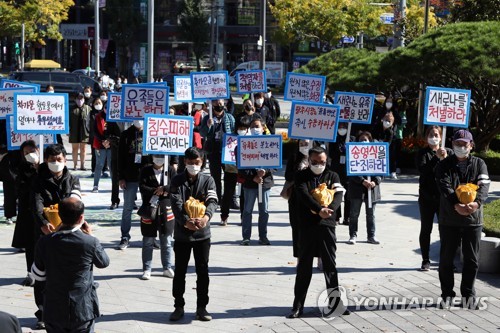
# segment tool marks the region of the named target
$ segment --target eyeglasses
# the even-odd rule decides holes
[[[325,166],[327,162],[325,161],[312,161],[311,159],[310,163],[311,165],[316,166],[320,165],[321,166]]]

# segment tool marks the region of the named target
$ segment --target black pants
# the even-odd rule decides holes
[[[111,172],[112,182],[111,203],[114,204],[119,204],[120,200],[119,195],[119,185],[118,164],[118,147],[112,147],[111,150]]]
[[[421,226],[419,238],[422,260],[429,260],[430,244],[432,229],[433,229],[434,217],[435,215],[439,217],[439,199],[437,198],[433,200],[426,199],[420,196],[418,200],[421,220]]]
[[[197,278],[196,284],[197,296],[197,308],[205,308],[209,301],[208,291],[209,285],[209,276],[208,267],[210,247],[210,239],[200,241],[188,242],[174,241],[175,263],[175,273],[173,283],[172,293],[175,300],[174,305],[176,307],[184,307],[185,301],[183,296],[185,292],[185,277],[192,249],[194,255]]]
[[[225,172],[224,175],[224,191],[221,204],[221,219],[224,220],[228,217],[231,205],[234,199],[235,189],[237,181],[237,174],[233,173]]]
[[[216,191],[218,199],[218,202],[221,202],[222,184],[222,169],[221,158],[221,154],[220,152],[218,153],[211,153],[209,156],[209,168],[211,176],[213,177],[216,185]]]
[[[439,225],[441,245],[439,271],[439,276],[443,298],[450,297],[455,297],[454,286],[454,270],[453,263],[456,252],[461,243],[462,247],[463,261],[462,279],[460,288],[461,296],[467,298],[475,296],[475,290],[474,285],[478,270],[479,265],[478,261],[479,255],[482,226],[460,227]]]
[[[295,296],[293,304],[293,309],[303,309],[305,301],[312,276],[313,264],[313,258],[319,254],[322,260],[323,266],[323,270],[327,289],[333,289],[338,288],[338,275],[336,267],[336,239],[335,228],[317,225],[304,227],[300,225],[299,230],[299,253],[294,292]]]
[[[4,201],[4,214],[6,218],[14,218],[17,214],[17,195],[16,180],[11,177],[4,177],[3,183]]]
[[[49,333],[94,333],[94,320],[81,323],[72,323],[68,326],[64,325],[54,322],[46,322],[46,331]]]
[[[292,192],[292,194],[288,201],[289,214],[289,218],[290,224],[292,231],[292,240],[293,256],[297,258],[299,255],[299,229],[300,219],[299,214],[300,212],[296,201],[296,197]]]

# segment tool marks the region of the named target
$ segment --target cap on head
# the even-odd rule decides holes
[[[453,137],[453,141],[471,142],[473,141],[473,137],[471,133],[467,130],[462,129],[455,132]]]

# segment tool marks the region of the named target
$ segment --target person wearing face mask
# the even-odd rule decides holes
[[[421,225],[419,240],[422,258],[421,271],[430,271],[430,258],[429,254],[430,248],[431,234],[435,215],[439,217],[439,213],[440,197],[437,183],[435,177],[435,171],[438,163],[448,156],[453,154],[452,150],[447,148],[441,148],[442,132],[441,127],[433,125],[428,127],[425,133],[428,146],[419,150],[416,156],[416,165],[419,172],[419,197],[418,201],[420,213]]]
[[[34,260],[35,236],[34,232],[35,226],[35,222],[33,212],[31,205],[31,198],[32,190],[31,185],[35,176],[36,176],[39,163],[39,154],[37,145],[33,140],[29,140],[22,143],[20,149],[21,157],[21,161],[18,167],[18,174],[16,180],[18,207],[18,216],[12,242],[12,248],[25,248],[25,255],[27,271],[27,276],[22,283],[25,286],[32,286],[34,283],[34,279],[30,272]]]
[[[193,118],[193,140],[194,146],[200,149],[203,147],[202,144],[202,138],[200,132],[200,127],[202,119],[202,115],[201,111],[202,107],[201,104],[199,104],[193,103],[192,114],[191,114]]]
[[[106,121],[106,109],[101,101],[96,99],[94,103],[94,108],[98,113],[96,114],[93,126],[93,139],[92,146],[96,163],[94,175],[94,183],[92,192],[97,194],[101,174],[105,177],[109,176],[103,171],[106,163],[111,164],[111,142],[108,138],[108,124]]]
[[[270,116],[270,120],[268,121],[267,126],[272,134],[275,134],[275,124],[277,120],[280,116],[281,115],[281,111],[279,103],[276,98],[272,95],[272,91],[269,87],[267,93],[264,94],[264,100],[263,104],[269,109]]]
[[[69,123],[70,134],[69,135],[69,141],[72,145],[72,154],[74,166],[73,170],[77,170],[78,161],[78,157],[80,157],[80,170],[86,170],[85,165],[86,145],[89,139],[89,116],[92,109],[87,105],[85,105],[84,95],[80,92],[75,98],[76,107],[70,112]]]
[[[53,225],[49,222],[44,213],[43,209],[60,203],[64,198],[75,197],[81,199],[79,179],[71,174],[66,165],[66,152],[63,146],[59,145],[50,145],[45,148],[44,155],[44,163],[39,164],[38,171],[33,180],[32,187],[33,194],[32,208],[35,218],[35,238],[38,239],[43,235],[48,235],[56,231]],[[34,286],[34,290],[35,302],[39,309],[35,314],[38,320],[37,327],[44,327],[43,317],[44,294],[45,282],[37,280]]]
[[[0,178],[2,182],[3,192],[3,204],[5,220],[6,225],[15,223],[14,219],[17,214],[17,193],[18,189],[16,183],[18,172],[18,167],[21,162],[22,157],[19,151],[7,151],[7,136],[5,119],[0,120],[0,131],[4,131],[0,135]]]
[[[347,243],[353,245],[357,244],[358,222],[362,204],[365,203],[367,239],[367,242],[373,244],[380,244],[380,242],[375,236],[375,215],[374,215],[376,203],[381,200],[380,184],[383,179],[379,176],[372,176],[370,181],[367,176],[350,176],[348,179],[348,191],[347,195],[350,201],[349,239]],[[368,143],[373,141],[373,139],[370,132],[360,132],[357,141],[360,142]],[[371,191],[372,208],[368,208],[368,191]]]
[[[226,167],[221,164],[223,135],[226,133],[231,134],[235,132],[235,120],[233,116],[227,112],[224,106],[224,99],[212,101],[213,118],[211,120],[208,115],[204,117],[201,123],[200,134],[205,137],[204,150],[208,154],[210,174],[214,178],[217,189],[218,202],[222,201],[222,170]],[[232,185],[235,186],[236,182]]]
[[[343,225],[349,225],[350,203],[347,194],[348,190],[348,186],[346,166],[346,151],[347,123],[339,123],[336,142],[328,143],[328,155],[330,159],[330,169],[339,175],[341,183],[346,190],[346,195],[344,195],[344,213],[343,215],[340,206],[336,212],[337,224],[341,223],[339,218],[343,217]],[[351,136],[348,141],[352,142],[355,141],[355,136]]]
[[[298,232],[299,238],[297,271],[295,280],[293,308],[286,318],[292,319],[302,317],[306,298],[312,275],[313,258],[319,255],[323,263],[323,271],[326,283],[326,288],[334,290],[339,287],[338,275],[336,265],[336,233],[335,212],[341,203],[344,189],[340,183],[339,175],[327,168],[327,153],[322,147],[313,147],[308,152],[308,167],[296,173],[295,180],[295,202],[299,216]],[[325,184],[327,188],[335,190],[334,198],[328,206],[322,206],[310,193],[321,184]],[[349,314],[345,304],[338,304],[345,307],[345,314]]]
[[[102,91],[100,95],[100,100],[104,103],[106,103],[108,98],[107,93],[107,91]]]
[[[260,92],[254,94],[254,103],[255,113],[257,114],[263,119],[265,127],[270,130],[270,126],[274,129],[274,123],[277,119],[273,119],[269,109],[264,103],[265,98],[264,97],[264,93]],[[270,133],[274,134],[273,132]]]
[[[96,129],[96,117],[103,109],[103,102],[99,99],[95,99],[90,106],[92,108],[90,112],[88,117],[89,139],[89,143],[91,150],[91,173],[90,178],[94,178],[96,165],[97,160],[94,146],[94,142]]]
[[[270,190],[274,184],[273,174],[276,169],[239,169],[238,173],[244,180],[242,185],[242,189],[244,196],[244,205],[242,219],[242,240],[239,245],[249,246],[252,232],[252,215],[255,203],[258,197],[258,185],[262,183],[262,202],[258,204],[259,215],[258,222],[259,245],[269,245],[271,244],[267,237],[267,228],[269,216],[268,208],[269,200]],[[250,129],[251,135],[262,135],[264,131],[263,119],[255,113],[250,124]],[[238,155],[237,148],[234,153]]]
[[[488,196],[490,181],[486,164],[482,159],[471,155],[473,147],[473,137],[471,133],[463,128],[454,133],[452,143],[454,154],[448,156],[436,166],[436,179],[440,195],[439,219],[439,232],[441,245],[439,267],[439,277],[441,288],[441,297],[443,301],[439,306],[446,309],[451,305],[456,294],[454,290],[454,260],[457,249],[461,246],[463,258],[462,278],[460,288],[462,299],[462,306],[471,309],[477,309],[478,305],[475,298],[476,294],[474,286],[478,270],[478,264],[480,252],[480,243],[483,221],[483,206]],[[465,205],[459,201],[455,191],[459,185],[470,183],[478,185],[475,200]]]
[[[287,193],[288,197],[288,208],[290,224],[292,230],[292,234],[293,256],[297,258],[299,253],[298,249],[299,229],[299,225],[300,221],[298,207],[296,201],[296,197],[294,189],[294,183],[296,172],[309,168],[309,151],[313,146],[313,141],[309,140],[299,140],[294,153],[287,161],[285,176],[285,181],[290,184],[284,185],[288,187]]]
[[[143,201],[143,206],[139,210],[145,209],[149,210],[151,205],[151,201],[154,196],[158,198],[157,202],[158,210],[157,215],[150,219],[142,217],[140,227],[143,238],[142,245],[142,252],[143,274],[141,279],[145,280],[149,280],[151,276],[154,242],[157,235],[159,232],[161,262],[163,269],[163,276],[170,278],[174,278],[174,272],[172,268],[172,248],[174,225],[174,216],[171,209],[170,192],[170,186],[172,178],[176,175],[175,169],[171,166],[165,167],[165,155],[152,155],[152,165],[145,166],[141,171],[139,183],[139,187]]]
[[[119,187],[123,190],[123,197],[124,201],[122,214],[121,227],[121,239],[118,248],[124,250],[129,246],[132,212],[134,208],[139,184],[139,177],[140,171],[149,161],[148,157],[142,155],[143,137],[143,120],[133,120],[133,126],[122,132],[119,142],[118,161]]]
[[[46,93],[54,93],[55,91],[54,87],[52,85],[48,85],[46,88]]]
[[[216,184],[211,176],[202,173],[205,162],[204,152],[194,147],[186,149],[184,156],[186,170],[174,177],[170,188],[172,207],[175,218],[174,234],[175,272],[172,288],[175,310],[170,316],[170,321],[178,321],[184,316],[186,273],[191,254],[193,252],[197,277],[196,286],[197,302],[196,319],[203,321],[209,321],[213,318],[206,310],[209,301],[208,292],[209,284],[208,265],[211,240],[210,221],[215,213],[217,206]],[[183,205],[190,197],[203,202],[206,208],[204,217],[190,218]]]
[[[91,107],[93,106],[94,98],[93,100],[92,93],[92,89],[90,86],[86,86],[85,88],[84,86],[84,90],[83,92],[85,100],[85,104]]]
[[[390,162],[390,167],[391,178],[397,180],[395,160],[396,157],[394,153],[395,135],[397,129],[397,125],[395,123],[395,118],[393,112],[387,112],[382,118],[379,124],[375,126],[373,134],[373,139],[380,142],[385,142],[389,143],[390,148],[390,156],[389,154]]]

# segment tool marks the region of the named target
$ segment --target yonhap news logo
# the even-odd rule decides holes
[[[327,289],[320,293],[317,299],[317,304],[322,316],[324,320],[331,320],[335,318],[340,316],[346,312],[348,304],[348,298],[347,291],[344,287],[340,286],[336,288],[331,288]]]

